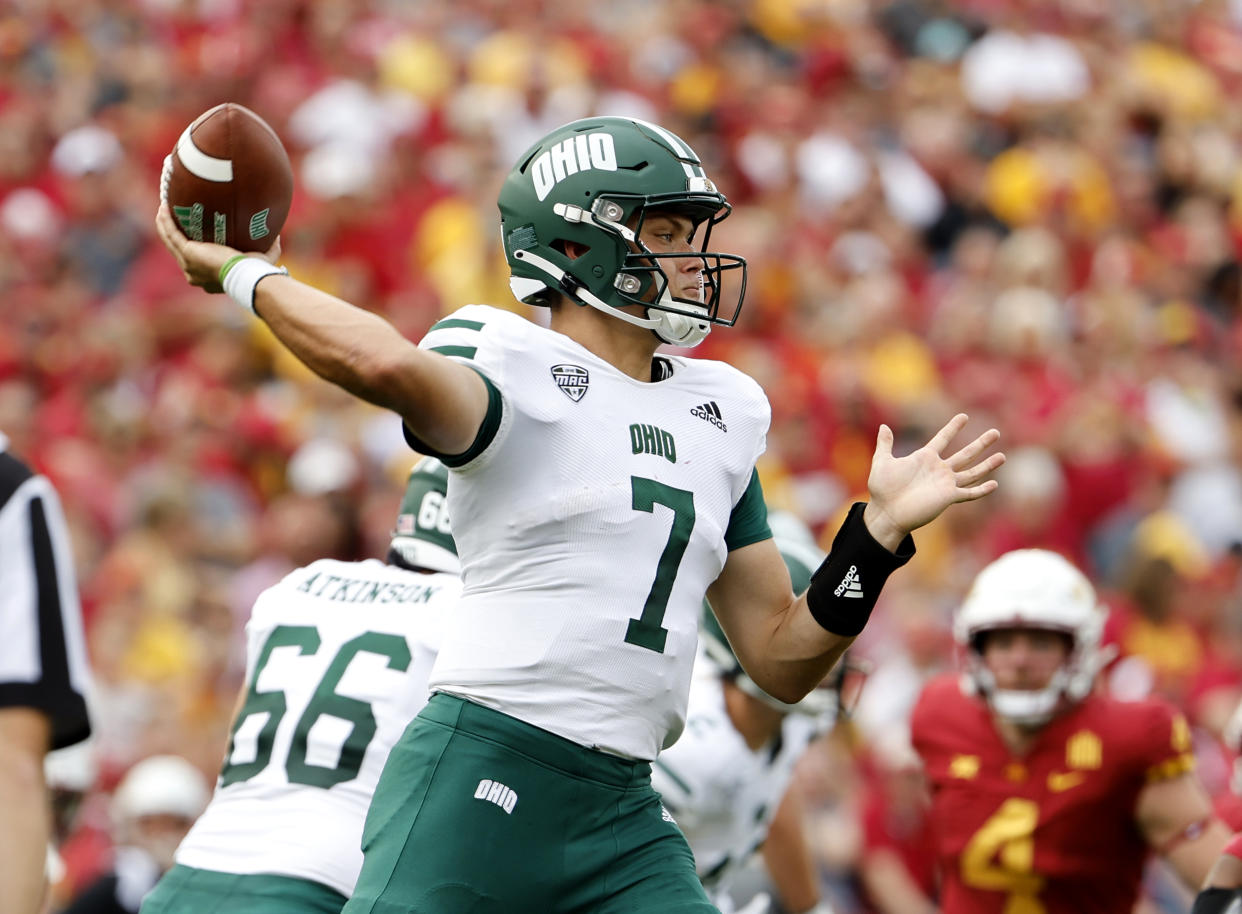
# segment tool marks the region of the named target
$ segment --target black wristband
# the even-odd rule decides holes
[[[914,540],[908,534],[902,541],[894,555],[872,537],[863,520],[866,503],[859,502],[854,504],[834,539],[829,554],[813,575],[806,594],[807,603],[813,617],[828,632],[845,637],[856,636],[863,630],[885,582],[891,573],[909,561],[915,552]]]
[[[1242,890],[1234,889],[1217,888],[1213,887],[1202,890],[1196,897],[1190,914],[1227,914],[1234,902],[1242,897]]]

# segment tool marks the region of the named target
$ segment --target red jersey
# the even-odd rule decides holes
[[[962,693],[958,676],[950,674],[931,681],[920,696],[911,720],[913,745],[923,760],[932,796],[931,821],[941,877],[941,910],[946,914],[1129,914],[1133,911],[1149,849],[1135,822],[1137,798],[1145,784],[1191,771],[1194,764],[1189,729],[1182,715],[1161,700],[1124,702],[1093,695],[1045,724],[1029,754],[1017,757],[1002,741],[983,700]]]

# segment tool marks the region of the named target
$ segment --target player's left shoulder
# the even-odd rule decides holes
[[[1155,696],[1132,700],[1123,700],[1094,693],[1082,702],[1078,711],[1069,721],[1072,730],[1095,733],[1110,749],[1110,753],[1120,760],[1128,759],[1140,767],[1170,762],[1185,769],[1193,766],[1192,737],[1186,716],[1169,701]]]
[[[724,361],[683,356],[660,354],[656,358],[667,363],[673,379],[686,384],[704,384],[717,388],[725,395],[761,402],[767,404],[767,397],[761,385],[752,377],[736,367]]]
[[[750,376],[725,362],[681,357],[658,356],[670,365],[671,376],[660,385],[668,391],[670,396],[689,397],[691,413],[723,430],[750,428],[766,434],[771,418],[771,407],[763,388]]]

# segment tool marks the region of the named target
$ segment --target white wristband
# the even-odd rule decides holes
[[[283,267],[278,267],[259,257],[242,257],[226,264],[222,271],[221,282],[225,293],[238,304],[256,314],[254,307],[254,295],[257,284],[263,278],[275,274],[288,275],[288,270]]]

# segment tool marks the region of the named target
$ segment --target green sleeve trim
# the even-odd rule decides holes
[[[744,493],[732,510],[728,527],[725,533],[726,548],[730,551],[773,537],[767,521],[767,509],[757,471],[753,468],[750,481]]]
[[[491,380],[474,366],[468,366],[476,371],[483,380],[488,390],[488,408],[475,439],[467,450],[461,454],[455,455],[444,454],[431,448],[423,442],[403,423],[403,433],[408,444],[417,452],[437,457],[448,467],[455,468],[466,465],[482,453],[493,441],[500,427],[503,414],[503,401],[499,390]]]
[[[475,321],[459,318],[447,318],[439,321],[434,324],[429,328],[428,333],[443,329],[458,328],[473,330],[478,331],[483,329],[486,323],[479,321]]]
[[[445,345],[436,347],[429,347],[430,351],[436,352],[449,357],[460,357],[468,359],[473,359],[477,352],[477,347],[472,346],[452,345]]]

